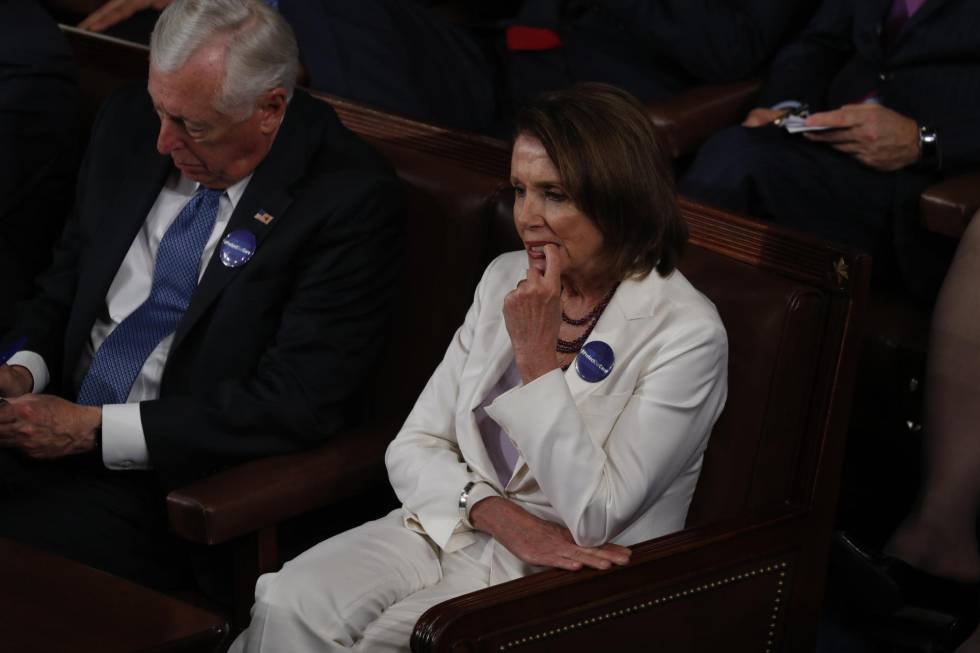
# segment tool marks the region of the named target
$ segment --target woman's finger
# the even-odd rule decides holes
[[[552,288],[560,290],[561,284],[560,278],[561,266],[559,254],[557,246],[549,243],[543,247],[546,263],[543,277],[546,285]]]
[[[577,561],[582,565],[590,568],[603,570],[608,569],[612,566],[612,562],[601,556],[596,554],[594,550],[581,547],[575,547],[576,550],[567,557]]]

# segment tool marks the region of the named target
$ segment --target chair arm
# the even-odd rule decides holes
[[[221,472],[170,492],[166,501],[171,527],[178,536],[197,543],[215,545],[273,525],[295,516],[355,495],[385,482],[384,452],[401,424],[392,418],[337,434],[325,445],[315,450],[260,459]]]
[[[743,119],[761,83],[758,79],[730,84],[697,86],[680,93],[665,101],[647,104],[647,113],[666,139],[666,143],[674,159],[691,153],[714,133],[727,126],[738,123]]]
[[[456,598],[429,609],[415,625],[411,649],[415,652],[541,651],[648,650],[654,640],[659,650],[709,651],[726,650],[804,650],[816,631],[806,623],[815,624],[821,601],[827,547],[820,548],[822,561],[804,553],[808,532],[798,515],[751,526],[716,525],[682,532],[635,545],[630,564],[607,571],[546,571]],[[712,619],[712,628],[702,628],[705,617]],[[782,640],[779,647],[765,645],[775,639]]]
[[[980,208],[980,170],[944,180],[926,189],[920,197],[920,222],[929,231],[948,236],[959,238],[974,215]]]

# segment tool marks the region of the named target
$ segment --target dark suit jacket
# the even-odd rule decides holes
[[[78,107],[79,101],[75,67],[68,45],[52,19],[35,0],[0,0],[0,278],[3,282],[3,301],[0,305],[0,333],[10,325],[16,302],[30,296],[34,279],[50,262],[51,251],[70,209],[74,177],[80,156]]]
[[[891,0],[826,0],[819,12],[798,40],[779,54],[760,98],[760,105],[769,105],[787,99],[803,100],[816,109],[833,108],[858,100],[876,88],[883,104],[921,123],[930,124],[938,130],[944,170],[952,171],[980,164],[980,10],[974,0],[928,0],[908,22],[891,47],[884,47],[880,34]]]
[[[221,265],[217,249],[174,336],[158,399],[141,403],[141,414],[151,461],[166,485],[180,484],[223,466],[254,457],[314,446],[347,421],[352,396],[368,375],[381,348],[392,285],[399,269],[400,190],[389,166],[367,145],[343,127],[329,106],[297,90],[269,154],[257,168],[225,231],[249,229],[258,240],[254,257],[236,270]],[[155,150],[158,122],[144,87],[114,95],[100,113],[80,176],[74,215],[58,248],[52,267],[42,280],[42,291],[13,332],[29,336],[28,348],[43,356],[61,393],[72,400],[77,392],[73,377],[94,322],[105,309],[105,292],[173,166]],[[275,217],[267,226],[253,218],[260,211]]]

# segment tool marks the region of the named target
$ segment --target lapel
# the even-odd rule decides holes
[[[590,383],[581,378],[575,370],[575,360],[563,374],[574,401],[577,406],[587,397],[603,389],[612,386],[623,372],[625,365],[619,357],[624,354],[632,343],[633,334],[629,324],[631,320],[651,314],[652,306],[651,300],[654,296],[653,277],[658,274],[653,270],[646,279],[640,281],[628,280],[622,282],[583,347],[590,342],[601,341],[609,345],[614,354],[614,368],[607,378],[597,383]],[[507,486],[508,491],[517,491],[524,482],[529,469],[522,453],[515,463],[514,472]],[[597,443],[602,445],[604,440]]]
[[[151,125],[145,128],[146,137],[136,143],[133,156],[120,167],[126,171],[117,184],[118,192],[99,199],[102,203],[99,209],[102,213],[95,232],[92,236],[86,265],[80,269],[76,288],[78,313],[72,316],[72,327],[66,331],[65,360],[70,362],[65,368],[65,374],[70,375],[83,345],[90,333],[92,326],[105,305],[108,290],[126,254],[159,194],[160,190],[173,169],[169,157],[158,154],[155,147],[156,131]]]
[[[462,422],[460,431],[457,435],[461,449],[469,466],[483,477],[491,480],[493,485],[497,485],[499,480],[498,476],[486,450],[481,433],[477,425],[475,412],[489,392],[501,377],[514,359],[510,338],[503,318],[501,314],[490,345],[482,348],[484,362],[483,373],[475,384],[466,405],[467,409],[465,416],[459,416]],[[522,457],[516,464],[521,464]]]
[[[941,7],[951,0],[927,0],[914,15],[909,18],[898,34],[890,50],[894,52],[913,31],[932,14],[936,12]]]
[[[601,341],[609,345],[614,354],[614,368],[608,377],[597,383],[590,383],[581,378],[575,369],[575,360],[565,372],[565,378],[576,404],[586,397],[613,384],[618,373],[622,372],[622,362],[620,358],[629,343],[629,335],[628,322],[636,307],[629,302],[637,295],[638,286],[642,285],[646,280],[642,282],[627,280],[620,284],[607,308],[603,313],[583,347],[590,342]],[[656,275],[655,270],[650,275]]]
[[[303,126],[302,105],[301,94],[296,94],[287,111],[280,129],[268,154],[256,169],[221,236],[221,240],[236,230],[249,230],[256,238],[255,256],[260,255],[262,243],[275,228],[287,219],[287,211],[294,198],[288,189],[304,174],[306,161],[305,153],[309,133]],[[188,307],[176,328],[172,351],[176,351],[188,333],[225,289],[250,263],[237,268],[230,268],[221,263],[220,258],[220,242],[215,249]],[[266,225],[253,217],[260,212],[268,213],[276,218]]]
[[[502,317],[495,332],[492,344],[484,350],[488,362],[467,403],[466,427],[457,435],[469,466],[496,485],[498,479],[476,424],[474,412],[514,359],[509,336]],[[622,282],[586,342],[602,341],[609,345],[617,357],[625,353],[632,343],[633,334],[629,321],[651,315],[657,300],[656,284],[660,281],[653,270],[647,278],[639,281],[629,280]],[[624,364],[617,358],[617,364],[608,378],[598,383],[588,383],[575,372],[574,361],[563,374],[574,401],[577,405],[586,397],[615,383],[617,375],[622,373]],[[521,453],[516,461],[513,474],[506,487],[512,489],[520,485],[527,472],[526,461]]]

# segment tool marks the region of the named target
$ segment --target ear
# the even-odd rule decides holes
[[[258,106],[258,110],[260,117],[260,129],[263,134],[273,134],[278,128],[281,122],[287,106],[287,94],[284,88],[278,87],[268,91],[259,99]]]

